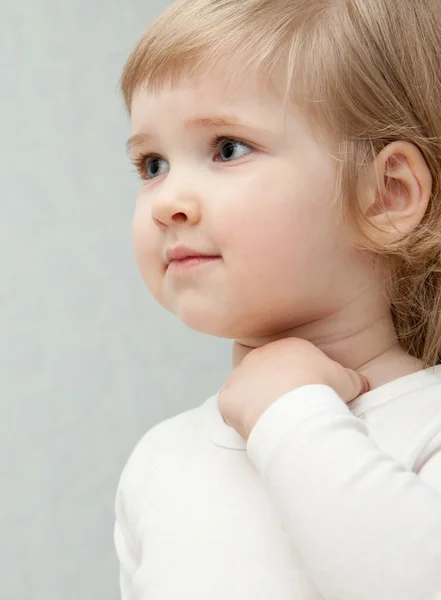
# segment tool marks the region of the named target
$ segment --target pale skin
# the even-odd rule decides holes
[[[247,439],[260,415],[284,393],[308,383],[324,383],[332,386],[346,403],[364,392],[362,374],[372,389],[422,368],[420,361],[406,354],[398,342],[378,269],[357,250],[339,220],[332,198],[336,164],[329,152],[316,140],[299,112],[281,110],[279,100],[260,91],[251,75],[232,89],[212,72],[210,78],[183,80],[173,89],[166,86],[156,94],[142,90],[134,94],[131,105],[132,134],[151,134],[151,138],[139,139],[131,154],[135,159],[146,153],[153,156],[142,161],[142,183],[137,200],[133,224],[133,241],[137,263],[144,281],[157,301],[191,328],[212,335],[233,339],[233,371],[221,393],[218,405],[225,421]],[[360,184],[362,203],[371,219],[384,226],[384,240],[412,231],[423,218],[431,194],[432,178],[419,148],[402,140],[385,146]],[[181,244],[218,257],[207,265],[197,267],[177,276],[169,271],[165,255],[167,249]],[[239,123],[236,127],[226,125],[186,127],[186,119],[234,115]],[[382,184],[391,183],[389,191],[378,188],[374,172],[379,172]],[[224,139],[214,151],[208,147],[215,134]]]

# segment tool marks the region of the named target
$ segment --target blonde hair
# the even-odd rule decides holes
[[[441,361],[441,5],[439,0],[236,0],[178,0],[160,15],[142,36],[128,59],[121,77],[121,88],[129,114],[133,94],[143,86],[156,91],[166,82],[175,83],[183,72],[209,74],[211,66],[224,62],[229,83],[239,80],[242,73],[254,71],[269,91],[283,94],[284,102],[301,108],[319,136],[331,131],[337,141],[336,152],[339,167],[336,185],[336,200],[347,223],[354,231],[360,248],[382,257],[392,269],[387,285],[387,296],[399,342],[405,351],[423,361],[424,369]],[[385,146],[396,140],[404,140],[416,145],[424,156],[433,178],[432,193],[427,210],[419,226],[400,240],[379,246],[368,233],[372,230],[357,200],[357,184],[362,171]],[[277,88],[272,76],[276,71],[283,72],[284,90]]]

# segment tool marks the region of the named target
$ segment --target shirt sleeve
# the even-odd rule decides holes
[[[118,487],[115,503],[114,543],[116,553],[119,563],[119,584],[121,596],[121,600],[132,600],[134,597],[131,590],[135,574],[138,567],[137,548],[135,543],[129,530],[122,490]]]
[[[330,386],[308,384],[281,397],[262,414],[250,434],[247,445],[247,452],[268,489],[283,525],[317,588],[326,600],[434,600],[441,597],[441,463],[429,470],[430,459],[425,466],[425,480],[381,450],[370,436],[366,424],[352,414],[348,407]]]

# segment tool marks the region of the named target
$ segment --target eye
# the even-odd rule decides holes
[[[254,150],[251,146],[242,141],[231,138],[217,136],[209,143],[209,147],[212,152],[219,150],[218,154],[225,154],[225,159],[221,159],[221,162],[231,162],[231,160],[236,160],[249,152],[241,153],[242,149]],[[141,179],[147,181],[153,179],[162,174],[165,170],[161,171],[161,161],[165,163],[167,162],[157,155],[147,154],[141,154],[137,157],[133,158],[133,162],[138,172]],[[240,156],[233,156],[238,148]]]
[[[210,144],[210,146],[213,151],[220,148],[219,155],[223,152],[227,155],[226,160],[221,162],[228,162],[232,159],[240,158],[242,156],[236,157],[232,156],[237,148],[247,149],[253,151],[253,148],[244,142],[232,138],[220,137],[216,137]]]
[[[157,156],[150,155],[142,154],[133,160],[136,168],[142,180],[148,180],[156,178],[157,176],[161,174],[159,165],[157,164],[164,160]]]

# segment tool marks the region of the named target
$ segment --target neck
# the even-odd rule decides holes
[[[233,345],[233,368],[237,367],[246,355],[254,349],[282,338],[295,337],[308,340],[321,350],[330,358],[345,367],[355,370],[368,378],[371,390],[398,378],[422,369],[422,362],[406,353],[399,343],[394,328],[392,318],[387,304],[383,299],[372,303],[372,298],[361,297],[324,319],[285,330],[274,334],[251,338],[236,340]]]

